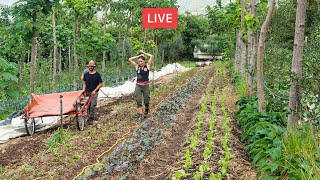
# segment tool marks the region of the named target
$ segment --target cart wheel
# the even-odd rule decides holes
[[[25,128],[28,135],[31,136],[34,134],[35,130],[35,119],[33,118],[29,118],[25,120]]]
[[[83,131],[85,126],[85,122],[87,121],[87,117],[89,117],[87,115],[83,115],[81,112],[80,114],[76,114],[76,118],[77,126],[80,131]],[[79,104],[77,107],[77,111],[79,112],[81,108],[81,107]],[[84,110],[85,112],[85,108],[84,106]]]

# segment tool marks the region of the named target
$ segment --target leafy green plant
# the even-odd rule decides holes
[[[220,172],[217,174],[211,173],[210,176],[210,180],[222,180],[222,175]]]
[[[59,144],[64,144],[70,140],[75,134],[74,132],[65,130],[63,128],[59,128],[59,130],[52,135],[51,136],[48,140],[47,142],[47,146],[50,148],[54,148],[55,147]]]
[[[173,174],[172,179],[173,180],[180,180],[182,178],[187,176],[187,175],[184,170],[180,169],[182,170],[179,170]]]
[[[288,175],[292,179],[319,179],[319,174],[318,170],[319,166],[317,155],[317,150],[314,145],[314,142],[310,130],[307,126],[302,126],[293,132],[284,132],[286,131],[284,120],[285,115],[281,112],[273,112],[273,108],[269,107],[267,112],[261,113],[257,111],[256,99],[242,98],[237,102],[239,109],[236,116],[239,124],[244,130],[242,141],[245,141],[247,151],[249,153],[253,163],[258,165],[258,172],[257,177],[260,177],[263,173],[263,178],[267,179],[288,178]]]
[[[304,126],[297,130],[292,130],[285,135],[283,141],[283,151],[281,154],[283,160],[284,168],[287,172],[291,178],[302,179],[320,179],[320,172],[318,171],[320,167],[320,160],[317,154],[317,148],[316,148],[313,140],[311,131],[309,126]]]
[[[199,166],[199,171],[195,172],[193,178],[196,180],[200,180],[203,176],[205,172],[209,170],[209,163],[205,163],[205,164]]]
[[[185,164],[185,168],[188,169],[191,167],[192,159],[192,155],[189,149],[187,149],[185,153],[185,157],[186,161]]]

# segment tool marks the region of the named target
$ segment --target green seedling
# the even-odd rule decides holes
[[[185,164],[185,168],[188,169],[191,167],[191,164],[192,160],[191,162],[192,158],[192,155],[190,151],[188,150],[186,150],[185,155],[186,160]]]
[[[184,170],[178,170],[177,172],[173,174],[172,179],[173,180],[180,180],[182,178],[187,176],[187,175]]]

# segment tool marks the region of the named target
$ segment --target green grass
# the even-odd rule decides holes
[[[0,167],[0,175],[3,175],[5,173],[6,169],[5,167],[1,166]]]
[[[54,148],[55,147],[59,144],[64,144],[70,140],[75,134],[74,132],[65,130],[63,128],[59,128],[59,130],[52,135],[48,140],[47,142],[47,146],[50,148]]]
[[[240,96],[247,96],[248,92],[247,79],[248,78],[242,77],[241,77],[237,83],[236,86],[237,92],[238,92]]]
[[[183,61],[180,61],[176,62],[183,66],[187,68],[197,67],[196,66],[196,61],[192,60],[186,61],[187,60]]]
[[[320,174],[319,169],[320,163],[320,159],[317,155],[317,148],[316,148],[313,140],[310,126],[303,126],[297,130],[292,130],[285,135],[283,142],[283,150],[285,162],[285,167],[289,170],[288,174],[292,177],[295,177],[299,179],[320,179]]]

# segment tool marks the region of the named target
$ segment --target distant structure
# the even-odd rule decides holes
[[[213,7],[212,6],[216,5],[216,0],[177,0],[179,7],[179,12],[180,14],[184,14],[185,12],[189,12],[194,15],[204,15],[208,12],[206,12],[206,7],[209,6]],[[224,6],[230,3],[230,2],[234,2],[236,0],[221,0],[222,2],[222,6]]]

